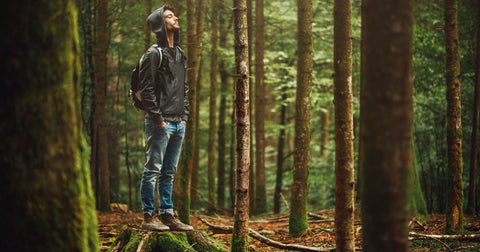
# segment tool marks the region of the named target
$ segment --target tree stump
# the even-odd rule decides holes
[[[119,234],[109,250],[109,251],[114,252],[118,251],[133,252],[137,251],[144,252],[154,251],[191,252],[206,252],[217,251],[219,252],[228,251],[228,248],[224,247],[223,245],[219,244],[203,232],[199,231],[177,232],[163,232],[149,231],[133,228],[127,228]]]

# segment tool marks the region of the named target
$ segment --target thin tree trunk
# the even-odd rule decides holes
[[[320,155],[323,159],[325,163],[324,171],[326,171],[328,164],[328,154],[327,149],[329,137],[329,110],[328,105],[319,113],[321,113],[320,117],[322,127],[321,138]]]
[[[210,78],[210,109],[209,126],[208,159],[208,181],[209,187],[208,194],[208,198],[211,203],[215,203],[215,186],[216,144],[216,114],[217,84],[217,32],[218,28],[217,23],[217,11],[212,11],[211,36],[211,47]],[[212,0],[212,10],[217,10],[218,8],[217,0]]]
[[[264,66],[263,62],[264,56],[264,32],[263,28],[264,24],[264,11],[263,0],[256,0],[256,4],[255,11],[256,9],[255,50],[255,141],[255,147],[256,153],[255,157],[256,163],[256,178],[255,182],[256,186],[255,191],[255,213],[258,214],[266,213],[268,211],[267,206],[266,179],[265,162],[265,128],[264,124],[265,116],[265,106],[264,102],[265,98],[264,85]]]
[[[365,117],[363,112],[363,107],[365,107],[366,97],[365,91],[366,83],[366,51],[367,47],[366,34],[366,18],[367,0],[361,0],[361,33],[360,56],[360,95],[359,124],[359,133],[361,130],[362,126],[365,122]],[[356,201],[359,202],[361,197],[361,193],[360,189],[363,176],[362,166],[361,165],[363,156],[363,147],[364,139],[362,134],[360,132],[359,136],[358,149],[358,167],[356,188],[357,196]]]
[[[477,165],[478,143],[479,114],[480,106],[480,30],[480,0],[477,4],[477,43],[477,51],[476,74],[475,84],[474,105],[473,114],[472,118],[473,122],[472,131],[471,144],[470,163],[469,194],[467,212],[471,214],[475,214],[476,196],[475,198],[476,190],[476,185],[475,181]]]
[[[249,209],[249,182],[250,150],[251,146],[250,139],[250,114],[249,91],[249,74],[247,19],[246,0],[234,0],[233,7],[234,17],[235,67],[236,71],[235,82],[235,110],[236,140],[236,157],[235,180],[235,192],[234,231],[232,236],[231,251],[246,251],[248,246],[248,231]]]
[[[178,204],[177,208],[180,220],[185,223],[190,224],[190,192],[192,172],[194,160],[195,140],[196,129],[195,126],[195,118],[199,115],[195,114],[197,105],[196,102],[196,93],[197,91],[195,83],[198,76],[198,64],[196,56],[197,45],[196,38],[196,19],[195,0],[187,0],[187,30],[188,50],[187,65],[188,63],[187,75],[187,79],[189,83],[189,92],[188,97],[190,114],[186,130],[181,161],[181,165],[179,171],[179,185],[176,199]]]
[[[2,20],[14,20],[2,32],[1,62],[2,88],[9,91],[7,95],[2,94],[0,115],[2,119],[0,130],[2,142],[0,146],[2,174],[0,181],[2,188],[0,192],[2,226],[9,231],[2,233],[3,242],[0,246],[2,251],[98,251],[98,237],[95,212],[95,201],[91,188],[88,158],[88,147],[83,134],[80,101],[80,49],[77,28],[77,11],[75,1],[71,0],[52,1],[44,0],[13,1],[2,6]]]
[[[100,172],[100,186],[99,190],[100,194],[98,208],[103,211],[108,211],[110,208],[110,195],[108,157],[106,123],[106,108],[105,104],[106,98],[106,47],[107,33],[106,29],[107,21],[107,0],[99,0],[97,12],[97,45],[95,71],[95,127],[97,143],[96,148],[96,163]]]
[[[221,84],[219,114],[218,147],[218,164],[217,187],[217,204],[221,209],[225,208],[226,184],[226,163],[227,147],[226,143],[227,135],[226,123],[227,115],[227,103],[228,83],[228,79],[227,63],[224,58],[220,58],[220,66]],[[223,9],[222,10],[218,4],[219,13],[220,33],[219,44],[222,49],[227,47],[226,43],[227,39],[227,34],[228,30]]]
[[[354,137],[353,130],[353,106],[352,83],[352,46],[351,7],[350,0],[334,0],[334,93],[335,115],[335,139],[336,144],[335,167],[335,224],[336,242],[337,250],[342,251],[355,251],[354,226],[354,158],[353,141]]]
[[[291,208],[289,222],[289,232],[293,235],[300,235],[308,229],[307,215],[308,209],[308,179],[310,151],[310,141],[311,137],[310,126],[311,99],[312,93],[313,51],[312,28],[313,13],[312,8],[312,0],[297,0],[298,4],[298,10],[297,14],[298,20],[298,33],[297,37],[298,47],[297,86],[296,90],[295,125],[295,146],[294,157],[293,180],[291,188]]]
[[[287,100],[286,88],[282,86],[282,94],[280,118],[280,127],[281,127],[278,141],[277,152],[277,167],[276,180],[274,200],[274,214],[279,214],[281,210],[282,185],[283,181],[283,168],[284,152],[285,144],[286,112],[287,106],[283,104]]]
[[[446,212],[446,232],[450,234],[461,232],[463,229],[463,193],[462,170],[461,118],[460,83],[460,60],[458,44],[457,0],[445,0],[445,26],[446,60],[446,74],[447,96],[447,136],[448,156],[447,179]]]
[[[144,46],[146,51],[150,48],[151,44],[151,31],[147,24],[145,22],[145,28],[144,26],[145,32],[145,44]],[[152,0],[145,0],[146,6],[146,11],[145,20],[152,12]]]
[[[250,214],[255,214],[256,210],[255,199],[255,174],[255,166],[254,168],[255,161],[255,157],[256,153],[254,151],[255,145],[254,136],[255,138],[254,128],[250,126],[250,140],[251,144],[250,153],[250,164],[249,193],[249,200]],[[248,43],[248,61],[252,62],[253,26],[252,22],[253,20],[252,10],[253,8],[252,0],[247,0],[247,21]],[[255,96],[254,85],[249,85],[250,104],[255,104]],[[254,106],[250,106],[249,110],[251,125],[255,125],[255,115]],[[249,73],[252,73],[251,64],[247,67],[249,68]],[[249,75],[249,82],[253,81],[252,80]]]

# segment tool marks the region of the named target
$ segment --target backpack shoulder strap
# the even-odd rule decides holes
[[[163,57],[162,51],[160,47],[156,44],[154,44],[153,47],[157,48],[158,52],[159,50],[159,54],[160,60],[159,61],[158,68],[162,67],[161,66],[162,61]]]

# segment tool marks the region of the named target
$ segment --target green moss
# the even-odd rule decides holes
[[[202,232],[196,231],[192,232],[187,232],[187,237],[189,242],[196,251],[203,252],[223,252],[228,251],[228,249],[222,245],[217,243],[216,241],[206,234]]]
[[[142,238],[143,237],[139,234],[134,234],[136,235],[133,235],[125,246],[124,250],[120,250],[122,251],[129,252],[133,252],[137,251],[138,246]]]
[[[190,245],[184,233],[176,232],[163,232],[161,233],[156,233],[149,237],[145,242],[145,251],[147,252],[151,251],[154,252],[184,252],[195,251]]]

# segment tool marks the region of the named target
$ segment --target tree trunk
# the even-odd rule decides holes
[[[323,158],[325,164],[324,169],[326,171],[328,164],[328,154],[327,149],[329,137],[329,111],[328,104],[320,113],[320,118],[322,127],[321,138],[320,156]]]
[[[217,32],[218,28],[217,24],[218,20],[217,15],[217,11],[212,11],[211,36],[211,47],[210,78],[210,107],[209,127],[208,160],[208,181],[209,187],[208,194],[208,198],[211,203],[215,203],[215,173],[216,143],[216,114],[217,84]],[[212,10],[217,10],[219,5],[217,4],[217,0],[212,0]]]
[[[312,85],[313,57],[312,26],[313,15],[312,6],[312,0],[298,0],[298,10],[297,14],[298,20],[298,33],[297,37],[298,47],[297,86],[296,90],[295,125],[295,146],[294,157],[293,180],[291,188],[291,207],[289,223],[289,232],[293,235],[299,235],[308,229],[307,217],[308,205],[308,181],[311,131],[310,130],[310,115],[311,107]]]
[[[9,231],[2,234],[4,240],[0,246],[0,251],[96,251],[98,247],[98,236],[96,228],[95,203],[92,192],[88,160],[88,147],[83,135],[80,102],[80,55],[77,28],[77,9],[73,0],[54,1],[39,0],[33,1],[11,2],[3,6],[2,20],[16,20],[3,29],[1,55],[2,86],[7,92],[2,94],[0,115],[2,119],[0,130],[2,141],[0,146],[2,174],[0,181],[3,187],[0,193],[2,226]]]
[[[145,24],[145,46],[145,51],[146,51],[150,48],[151,44],[151,35],[152,33],[150,29],[146,23]],[[146,7],[146,11],[145,20],[152,12],[152,0],[145,0]]]
[[[274,213],[279,214],[281,210],[282,184],[283,182],[283,163],[284,157],[285,139],[286,133],[285,135],[286,127],[286,114],[287,106],[283,104],[287,99],[286,88],[282,86],[282,99],[280,103],[281,104],[280,121],[280,132],[278,141],[277,152],[277,167],[276,180],[274,200]]]
[[[411,186],[410,184],[411,192],[410,200],[411,208],[412,212],[416,213],[424,217],[428,218],[428,212],[425,201],[420,183],[417,161],[416,157],[415,152],[412,147],[412,158],[411,181]]]
[[[339,251],[355,251],[354,226],[354,158],[353,141],[354,137],[353,130],[353,106],[352,83],[352,48],[351,7],[350,0],[334,0],[334,93],[335,115],[335,143],[336,148],[335,155],[335,220],[336,246]]]
[[[447,137],[448,155],[446,209],[446,232],[450,234],[461,232],[463,229],[463,199],[462,170],[461,119],[460,84],[460,61],[458,43],[457,10],[457,0],[445,0],[445,24],[446,70],[447,100]]]
[[[365,117],[362,111],[365,106],[366,98],[365,90],[366,84],[366,47],[367,43],[366,38],[366,18],[367,0],[361,0],[361,31],[360,54],[360,94],[359,103],[360,107],[359,112],[359,132],[361,132],[362,128],[365,123]],[[358,145],[358,154],[357,179],[356,188],[357,196],[356,201],[359,202],[361,197],[361,184],[363,177],[362,165],[363,151],[363,147],[364,139],[362,134],[360,133],[358,137],[359,138]]]
[[[475,181],[477,165],[478,143],[479,114],[480,106],[480,30],[480,2],[477,2],[477,34],[477,49],[476,72],[475,87],[474,100],[474,104],[472,120],[473,120],[471,143],[470,163],[469,194],[467,212],[471,214],[475,214],[476,196],[475,198],[476,190],[476,185]]]
[[[364,92],[365,102],[362,107],[361,139],[364,140],[362,147],[361,167],[362,175],[362,199],[363,247],[364,251],[408,251],[409,192],[409,183],[412,154],[412,96],[413,90],[412,71],[413,39],[413,0],[400,1],[392,0],[367,0],[366,19],[366,79]]]
[[[256,13],[255,17],[256,19],[255,26],[256,24],[255,35],[255,132],[256,168],[255,209],[256,214],[262,214],[268,212],[267,205],[265,158],[265,131],[264,127],[265,113],[264,96],[265,98],[264,85],[264,66],[263,62],[264,56],[264,32],[263,28],[264,24],[264,13],[263,0],[256,0],[256,8],[255,6]]]
[[[220,67],[221,84],[219,113],[218,148],[218,164],[217,187],[217,204],[222,210],[225,206],[226,186],[226,166],[227,144],[226,146],[227,132],[226,125],[227,109],[228,77],[227,63],[224,58],[220,58],[219,69]],[[228,25],[225,19],[225,14],[222,8],[218,5],[219,12],[220,34],[219,43],[221,48],[224,49],[227,47],[227,43]]]
[[[97,12],[97,22],[96,26],[97,32],[97,45],[95,61],[95,116],[96,148],[96,164],[100,172],[99,205],[98,203],[99,210],[105,211],[109,211],[110,207],[110,189],[109,180],[108,153],[106,125],[106,108],[105,104],[106,100],[106,62],[107,18],[107,0],[99,0]]]
[[[168,232],[142,231],[130,228],[129,228],[122,231],[117,237],[111,246],[109,251],[115,252],[122,251],[172,251],[195,252],[224,252],[228,250],[222,244],[218,244],[204,233],[199,231],[177,232]]]
[[[195,126],[195,118],[199,115],[195,114],[197,105],[196,102],[196,94],[197,90],[196,86],[198,74],[197,70],[199,65],[196,50],[198,50],[196,39],[196,8],[194,0],[187,0],[187,26],[188,56],[187,61],[188,66],[187,73],[187,79],[189,83],[189,92],[188,97],[190,114],[185,135],[185,137],[180,167],[178,177],[179,185],[176,200],[179,218],[182,222],[189,224],[190,222],[190,190],[193,164],[194,160],[195,140],[196,129]]]
[[[255,191],[255,166],[254,168],[255,160],[255,152],[254,154],[255,143],[254,138],[255,136],[253,127],[250,127],[250,140],[251,144],[250,153],[250,168],[249,189],[249,202],[250,214],[255,214],[256,209],[255,200],[256,196]],[[253,3],[252,5],[253,0],[247,0],[247,22],[248,44],[248,62],[252,62],[253,26],[253,14],[252,16]],[[250,104],[255,104],[255,96],[254,85],[249,85],[249,98]],[[254,106],[250,106],[249,110],[250,118],[251,125],[255,125],[255,115]],[[253,73],[252,72],[250,63],[248,67],[249,73]],[[249,77],[249,83],[251,80],[249,75]]]
[[[251,146],[250,139],[250,114],[249,91],[249,75],[248,42],[246,6],[246,0],[234,0],[233,4],[234,20],[235,67],[236,71],[235,82],[235,110],[236,140],[236,157],[235,180],[234,232],[232,236],[231,251],[246,251],[248,246],[248,231],[249,209],[249,182],[250,150]]]

